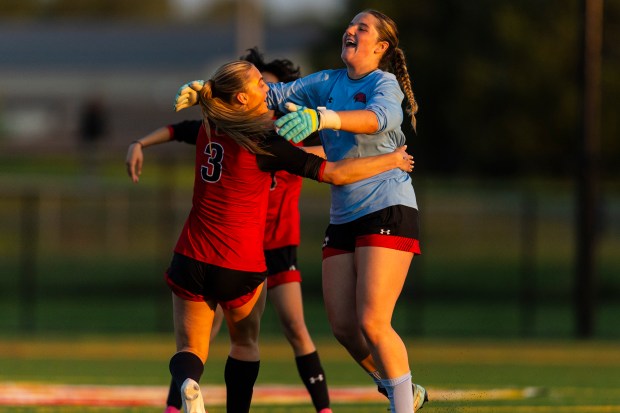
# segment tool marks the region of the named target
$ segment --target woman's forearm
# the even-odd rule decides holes
[[[323,174],[323,181],[336,185],[344,185],[356,182],[368,178],[395,168],[408,171],[413,168],[413,157],[399,148],[395,152],[379,155],[361,158],[349,158],[334,162],[327,162]]]
[[[340,118],[341,125],[340,130],[358,134],[371,134],[377,132],[379,124],[376,114],[369,110],[356,110],[352,111],[340,111],[336,112]]]
[[[172,139],[171,131],[169,127],[165,126],[157,129],[137,140],[131,143],[135,144],[139,144],[143,147],[146,147],[168,142]]]

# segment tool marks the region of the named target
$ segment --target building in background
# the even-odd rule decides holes
[[[107,142],[112,146],[124,146],[129,138],[141,135],[156,126],[186,118],[188,113],[175,114],[172,109],[173,99],[179,85],[189,80],[208,77],[220,64],[238,57],[241,46],[238,41],[237,24],[226,22],[213,22],[181,25],[177,22],[166,25],[151,23],[119,22],[53,22],[21,23],[4,21],[0,27],[0,147],[17,151],[21,149],[46,151],[74,149],[77,142],[80,106],[89,96],[96,95],[105,101],[109,117]],[[265,26],[261,42],[267,57],[286,57],[300,63],[304,69],[311,70],[306,63],[305,49],[320,36],[319,27],[311,24],[296,24],[294,30],[284,26]],[[247,48],[256,46],[249,38]],[[53,140],[53,146],[43,145]]]

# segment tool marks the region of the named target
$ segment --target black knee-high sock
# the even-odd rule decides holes
[[[330,406],[330,403],[325,373],[321,365],[318,352],[314,352],[303,356],[296,357],[296,363],[299,374],[310,395],[316,411],[319,411]]]
[[[182,401],[181,397],[180,388],[176,384],[175,380],[171,379],[168,395],[166,401],[166,406],[171,406],[175,407],[180,410],[182,406]]]
[[[172,357],[169,364],[169,368],[174,384],[176,384],[180,395],[180,389],[183,383],[187,378],[191,378],[197,382],[199,382],[204,370],[204,366],[200,358],[192,352],[179,352]]]
[[[260,365],[260,361],[243,361],[235,359],[229,356],[226,363],[224,372],[226,387],[226,409],[227,413],[249,413],[254,385],[258,375]]]

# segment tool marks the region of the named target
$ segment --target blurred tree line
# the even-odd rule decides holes
[[[410,147],[416,155],[416,168],[443,174],[461,173],[487,176],[538,176],[571,177],[576,173],[578,143],[581,138],[581,72],[583,0],[448,0],[436,1],[418,0],[398,1],[370,0],[348,0],[347,14],[331,22],[323,41],[313,54],[317,69],[341,67],[339,40],[349,22],[358,11],[373,7],[392,17],[399,26],[400,44],[406,55],[416,98],[419,104],[417,136],[409,129]],[[620,105],[620,0],[607,0],[605,4],[602,87],[602,145],[601,173],[608,179],[620,177],[617,160],[620,155],[620,123],[617,114]]]

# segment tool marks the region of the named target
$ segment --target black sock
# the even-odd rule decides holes
[[[250,409],[254,385],[256,381],[259,371],[260,361],[243,361],[235,359],[229,356],[226,363],[224,375],[226,386],[226,409],[227,413],[248,413]]]
[[[175,407],[180,410],[182,406],[182,401],[181,397],[180,388],[176,384],[175,380],[171,378],[170,386],[166,402],[166,406],[171,406]]]
[[[303,356],[296,357],[296,363],[299,374],[310,395],[316,411],[319,411],[325,408],[329,408],[330,403],[325,373],[321,365],[318,352],[314,352]]]
[[[180,395],[180,390],[183,383],[187,378],[191,378],[197,382],[199,382],[204,370],[204,365],[199,357],[193,353],[189,352],[179,352],[172,357],[169,364],[169,369],[174,383],[177,387]]]

